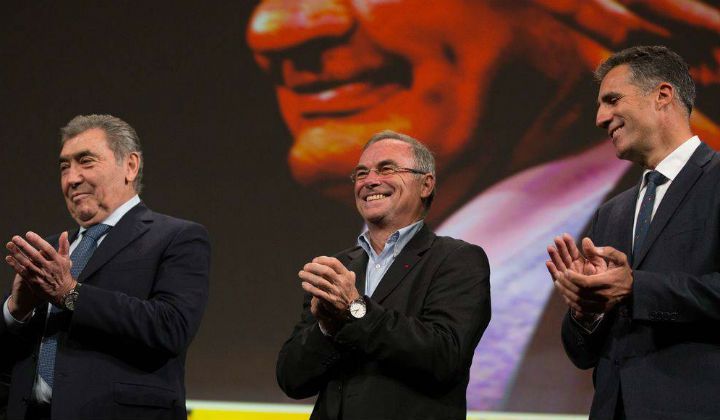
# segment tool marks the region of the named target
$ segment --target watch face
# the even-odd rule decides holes
[[[64,300],[64,304],[65,308],[71,311],[75,310],[74,309],[74,304],[77,298],[78,294],[76,291],[70,291]]]
[[[364,304],[359,302],[353,302],[350,306],[350,311],[351,315],[355,318],[363,318],[366,312],[366,308]]]

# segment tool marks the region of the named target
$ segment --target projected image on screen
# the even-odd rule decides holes
[[[390,128],[418,138],[435,152],[439,169],[438,197],[428,220],[438,232],[483,246],[492,266],[493,319],[475,353],[467,396],[470,410],[506,410],[514,382],[553,288],[544,265],[546,244],[560,231],[579,237],[591,216],[629,169],[630,163],[616,158],[614,149],[603,133],[593,128],[596,90],[590,72],[612,51],[640,41],[670,44],[688,54],[702,87],[717,88],[718,12],[709,6],[690,7],[686,2],[633,2],[633,8],[604,1],[553,2],[540,0],[508,2],[486,1],[261,1],[248,26],[248,42],[259,66],[273,78],[280,110],[294,138],[288,157],[294,178],[304,186],[322,190],[330,199],[349,199],[347,177],[355,165],[363,143],[376,132]],[[702,108],[693,117],[694,130],[711,143],[720,141],[715,120],[704,115]],[[708,48],[697,55],[697,35]]]

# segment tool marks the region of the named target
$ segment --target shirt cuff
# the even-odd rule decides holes
[[[5,323],[8,330],[12,332],[16,331],[24,326],[27,322],[19,321],[13,317],[9,310],[8,304],[11,297],[8,297],[5,302],[3,306],[3,314]],[[34,314],[34,309],[33,312],[30,317]]]
[[[574,315],[572,310],[570,310],[570,316],[574,323],[581,328],[584,332],[588,334],[592,334],[596,329],[604,317],[604,313],[596,314],[593,315],[593,319],[590,321],[582,321],[577,319]]]
[[[331,337],[332,335],[326,332],[323,328],[320,322],[317,323],[317,324],[322,334],[327,337]]]

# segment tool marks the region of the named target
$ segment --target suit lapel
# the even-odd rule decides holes
[[[77,228],[73,231],[68,230],[69,234],[68,235],[68,240],[71,245],[74,241],[75,241],[79,234],[80,229],[78,228]],[[56,245],[55,248],[57,248],[57,244],[54,245]]]
[[[658,207],[655,215],[652,220],[646,237],[638,253],[633,259],[633,268],[637,268],[647,254],[652,245],[669,221],[687,194],[692,188],[703,173],[703,167],[711,158],[714,152],[705,143],[701,143],[695,151],[689,160],[673,181]]]
[[[617,224],[619,231],[618,237],[620,238],[619,249],[624,251],[628,255],[632,256],[633,235],[634,215],[638,192],[641,184],[639,182],[635,189],[635,193],[631,195],[627,195],[627,199],[620,204],[617,215]]]
[[[436,235],[430,231],[426,224],[422,227],[417,233],[408,243],[397,257],[383,277],[371,297],[380,304],[402,281],[420,259],[425,251],[430,247]]]
[[[348,261],[345,265],[348,270],[355,272],[356,276],[355,286],[360,296],[364,296],[365,292],[366,272],[368,260],[369,259],[366,252],[359,246],[347,254]]]
[[[121,250],[137,238],[148,230],[152,221],[152,212],[140,203],[127,212],[114,227],[110,229],[108,233],[96,250],[79,276],[78,281],[83,282],[111,259]]]

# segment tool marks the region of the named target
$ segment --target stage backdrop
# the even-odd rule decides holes
[[[717,147],[720,110],[717,100],[720,18],[716,9],[701,2],[653,1],[556,1],[425,0],[272,0],[229,4],[188,2],[19,2],[3,5],[1,48],[0,166],[4,172],[0,239],[32,229],[43,236],[74,227],[59,192],[58,129],[77,114],[111,113],[134,125],[143,143],[146,163],[144,200],[153,210],[201,222],[213,237],[211,296],[200,332],[190,348],[187,365],[187,390],[190,399],[276,403],[292,402],[276,386],[274,369],[277,352],[299,318],[302,298],[297,272],[307,260],[353,246],[363,226],[354,208],[349,175],[366,140],[377,130],[392,129],[415,136],[433,149],[438,161],[438,195],[426,222],[439,233],[459,237],[485,247],[492,265],[493,319],[475,354],[468,393],[469,410],[587,413],[592,392],[590,373],[576,370],[565,357],[559,338],[560,321],[566,309],[554,293],[543,263],[545,246],[564,231],[579,237],[596,208],[612,194],[637,182],[639,171],[616,159],[605,133],[594,127],[597,88],[591,72],[608,53],[638,43],[666,44],[687,57],[698,85],[698,101],[692,124],[704,140]],[[13,273],[5,268],[5,285],[9,288]]]

